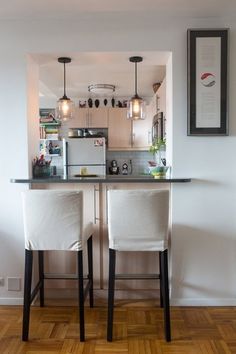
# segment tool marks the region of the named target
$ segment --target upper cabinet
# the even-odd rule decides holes
[[[144,120],[140,120],[134,121],[132,123],[132,130],[133,134],[132,141],[132,147],[135,149],[148,150],[150,146],[152,143],[152,120],[153,116],[149,113],[148,107],[146,117]]]
[[[127,108],[109,108],[108,121],[108,148],[111,149],[127,149],[131,148],[132,135],[131,134],[131,121],[126,118],[127,114]]]
[[[106,108],[78,108],[78,106],[75,110],[75,114],[74,118],[69,121],[71,122],[68,122],[68,128],[107,128],[108,126],[108,109]]]
[[[148,114],[145,120],[136,121],[132,121],[127,119],[127,108],[109,108],[108,123],[108,148],[115,150],[148,150],[152,142],[151,133],[152,121],[152,117]]]

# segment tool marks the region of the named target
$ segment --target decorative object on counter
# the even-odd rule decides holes
[[[145,119],[145,101],[138,95],[137,90],[137,63],[144,61],[143,60],[143,58],[139,56],[134,56],[129,58],[129,61],[135,64],[135,94],[128,102],[127,119],[137,120],[141,119]]]
[[[154,93],[156,93],[161,85],[161,82],[157,82],[159,83],[154,83],[153,85],[153,89]]]
[[[79,101],[79,108],[86,108],[87,104],[86,105],[86,101]]]
[[[228,43],[228,29],[189,29],[187,32],[188,46],[188,76],[187,80],[188,86],[188,125],[187,134],[192,136],[205,136],[228,135],[227,93],[227,81]]]
[[[64,94],[57,102],[57,119],[63,121],[68,121],[68,120],[73,118],[74,110],[74,103],[71,99],[67,97],[66,92],[66,71],[65,64],[71,62],[71,58],[65,57],[61,57],[57,59],[59,63],[63,63],[64,67]]]
[[[161,178],[165,178],[166,176],[166,172],[168,171],[169,167],[170,166],[155,166],[157,167],[153,167],[153,169],[151,171],[151,175],[153,175],[155,179]]]
[[[44,155],[41,155],[40,158],[36,157],[33,161],[33,177],[49,177],[51,173],[51,167],[50,169],[51,160],[47,161],[46,159],[45,161]]]
[[[122,175],[128,175],[128,164],[126,163],[125,162],[122,166]]]
[[[117,164],[117,161],[116,160],[112,160],[111,162],[111,166],[109,168],[109,173],[112,175],[118,175],[119,173],[119,168]]]
[[[92,98],[89,98],[88,100],[88,104],[89,108],[92,108],[93,106],[93,102]]]
[[[115,107],[115,101],[114,96],[111,100],[111,103],[112,107]]]
[[[106,106],[108,102],[108,100],[106,99],[104,99],[104,106]]]
[[[118,101],[117,106],[120,108],[124,107],[123,106],[121,101]]]
[[[99,99],[95,99],[95,103],[94,101],[95,105],[95,107],[98,108],[100,103]]]
[[[112,92],[115,92],[115,85],[109,84],[92,84],[88,86],[88,91],[93,93],[102,95],[106,95]]]

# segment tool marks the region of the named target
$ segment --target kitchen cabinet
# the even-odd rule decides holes
[[[147,111],[146,119],[142,120],[133,121],[132,128],[133,133],[132,142],[132,147],[135,149],[147,149],[147,151],[152,143],[152,118],[153,118]]]
[[[126,149],[131,148],[132,135],[132,131],[131,120],[126,119],[127,113],[127,108],[109,108],[108,123],[108,148],[111,149]]]
[[[68,124],[68,128],[107,128],[108,126],[108,108],[80,108],[76,107],[75,112],[74,118],[69,121]]]
[[[152,116],[148,113],[145,120],[132,121],[127,119],[127,108],[109,108],[108,125],[108,148],[116,150],[148,150],[152,142],[151,132],[152,122]]]

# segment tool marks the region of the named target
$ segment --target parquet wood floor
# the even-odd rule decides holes
[[[217,353],[221,354],[236,353],[236,308],[232,307],[171,307],[172,335],[172,343],[166,343],[164,339],[162,309],[148,302],[144,303],[138,302],[116,302],[114,321],[114,340],[111,344],[106,342],[106,306],[99,305],[92,309],[86,307],[85,317],[86,323],[86,342],[82,343],[79,342],[78,312],[76,306],[70,307],[47,306],[43,309],[35,306],[31,310],[30,340],[26,343],[21,341],[22,312],[21,306],[0,306],[0,354],[101,354],[121,354],[125,353],[136,354],[210,354]]]

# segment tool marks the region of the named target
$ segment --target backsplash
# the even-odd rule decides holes
[[[145,151],[107,151],[106,160],[107,170],[107,174],[109,174],[109,167],[111,166],[111,162],[112,160],[116,160],[119,168],[119,173],[122,174],[122,165],[127,162],[128,168],[128,174],[138,175],[139,174],[147,173],[148,163],[149,160],[153,160],[153,154],[149,152]]]

